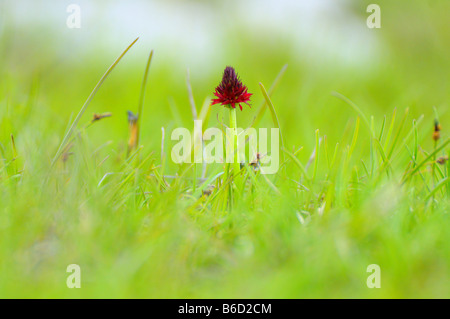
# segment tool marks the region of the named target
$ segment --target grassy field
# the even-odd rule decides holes
[[[236,27],[221,49],[222,56],[212,67],[187,70],[171,59],[182,56],[182,48],[171,55],[139,39],[127,52],[96,91],[96,84],[125,48],[135,39],[123,39],[123,46],[107,50],[95,44],[89,50],[56,40],[52,35],[16,29],[4,22],[0,40],[0,297],[17,298],[319,298],[450,298],[450,211],[449,112],[450,37],[448,1],[413,1],[403,2],[378,1],[383,11],[382,29],[372,30],[381,46],[372,62],[355,65],[341,63],[338,56],[320,60],[305,46],[303,56],[289,38],[268,33],[258,34]],[[241,169],[241,189],[231,174],[227,180],[226,165],[184,165],[172,163],[170,132],[179,126],[193,130],[192,107],[213,128],[229,122],[227,108],[209,105],[226,65],[233,65],[252,94],[251,107],[237,112],[238,127],[250,127],[258,113],[262,116],[256,127],[281,128],[285,149],[280,155],[282,166],[275,175],[261,175],[248,165]],[[140,139],[136,149],[128,151],[130,135],[127,119],[127,109],[137,113],[143,100],[139,121]],[[66,284],[70,263],[81,267],[81,289],[69,289]],[[368,265],[379,264],[381,271],[381,288],[367,288]],[[365,6],[355,1],[351,8],[360,16],[362,28],[367,30]],[[148,55],[154,49],[145,89],[141,91]],[[433,139],[436,119],[441,124],[440,139]],[[93,122],[93,113],[113,115]],[[270,99],[265,99],[260,83],[269,91]],[[54,49],[67,46],[66,54]]]

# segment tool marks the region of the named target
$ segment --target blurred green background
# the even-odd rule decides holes
[[[368,1],[124,1],[77,1],[81,9],[81,29],[71,29],[66,26],[67,7],[72,1],[4,1],[0,3],[0,138],[4,159],[13,157],[10,139],[13,135],[26,180],[17,185],[2,183],[0,230],[0,297],[419,297],[449,297],[448,205],[442,207],[443,215],[409,219],[410,204],[392,198],[390,184],[363,199],[360,210],[380,217],[353,214],[352,210],[338,209],[327,218],[313,220],[311,228],[302,229],[294,213],[295,195],[286,193],[273,201],[273,210],[254,217],[238,215],[228,230],[210,231],[219,224],[217,215],[201,216],[186,214],[176,195],[169,193],[152,202],[148,210],[137,210],[132,205],[112,204],[94,187],[105,173],[116,170],[122,163],[128,137],[127,110],[137,111],[140,87],[148,53],[154,50],[142,120],[141,142],[145,155],[153,151],[157,160],[160,156],[161,126],[169,133],[176,126],[193,127],[185,76],[188,68],[197,109],[209,101],[226,65],[233,65],[253,95],[251,108],[238,113],[239,127],[250,125],[263,98],[257,83],[261,82],[268,88],[285,64],[289,67],[272,97],[288,150],[305,146],[298,159],[306,163],[314,147],[316,128],[332,147],[353,131],[357,113],[330,93],[336,91],[350,98],[368,115],[372,115],[378,132],[385,114],[390,118],[396,107],[400,115],[409,107],[408,130],[413,118],[425,115],[420,131],[421,147],[432,148],[433,106],[438,110],[444,137],[449,120],[450,28],[448,17],[450,2],[445,0],[423,1],[376,1],[381,9],[381,29],[369,29],[366,24]],[[111,112],[113,116],[97,123],[86,131],[86,150],[97,150],[96,159],[109,158],[93,176],[87,176],[85,168],[79,164],[65,188],[52,183],[48,190],[40,189],[53,156],[68,126],[101,76],[119,54],[138,35],[139,39],[99,90],[80,123],[88,123],[93,113]],[[365,266],[378,262],[385,274],[382,290],[367,289]],[[81,264],[84,288],[71,290],[65,287],[65,267],[71,263]],[[362,127],[355,153],[357,157],[368,159],[367,133]],[[218,105],[212,109],[209,126],[219,126],[218,120],[228,116]],[[176,174],[176,165],[168,162],[166,174]],[[272,127],[268,112],[259,126]],[[81,163],[86,157],[75,154],[71,164]],[[258,203],[263,206],[270,198]]]
[[[369,29],[366,25],[368,1],[307,1],[257,2],[156,1],[128,3],[124,2],[79,2],[81,10],[81,29],[69,29],[66,25],[68,1],[29,1],[28,7],[4,0],[1,9],[2,42],[1,47],[2,94],[16,105],[7,109],[7,100],[2,99],[2,112],[12,112],[17,117],[33,120],[32,112],[45,113],[54,130],[61,135],[71,115],[77,112],[102,74],[123,49],[138,35],[142,38],[120,64],[104,85],[89,108],[88,113],[109,111],[115,115],[108,122],[92,128],[92,138],[104,141],[105,137],[118,142],[125,140],[127,131],[126,110],[136,111],[141,80],[149,49],[155,49],[144,114],[143,144],[150,148],[160,144],[160,126],[177,125],[168,103],[172,100],[185,126],[192,125],[186,84],[186,71],[189,67],[194,95],[198,108],[211,97],[226,64],[234,66],[251,92],[255,93],[253,104],[258,106],[263,99],[259,91],[259,81],[269,87],[283,65],[288,64],[288,70],[273,98],[289,145],[307,145],[313,141],[313,131],[318,128],[334,142],[354,114],[329,92],[336,91],[349,97],[380,122],[382,114],[392,114],[393,108],[409,107],[414,115],[431,115],[433,105],[445,116],[448,99],[448,64],[449,27],[445,17],[448,9],[447,1],[379,2],[382,12],[382,29]],[[249,123],[254,115],[249,109],[238,116],[242,126]],[[2,123],[2,137],[10,135],[11,126]],[[22,127],[15,124],[12,132],[20,139]],[[20,124],[31,129],[28,122],[21,120]],[[35,101],[30,101],[30,93],[33,89]],[[40,125],[48,125],[39,119]]]

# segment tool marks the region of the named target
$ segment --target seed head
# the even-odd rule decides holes
[[[113,115],[109,112],[105,113],[99,114],[98,113],[94,113],[91,121],[94,122],[102,119],[107,117],[111,117]]]
[[[138,124],[137,126],[138,118],[138,114],[135,115],[132,111],[127,111],[129,128],[129,133],[128,150],[128,154],[137,147],[138,141]]]
[[[447,156],[442,156],[437,159],[436,162],[441,165],[443,165],[448,161],[449,157],[446,155]]]
[[[437,119],[435,120],[433,136],[433,140],[436,141],[440,139],[440,134],[441,126],[438,121]]]

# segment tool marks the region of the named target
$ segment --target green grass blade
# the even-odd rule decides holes
[[[283,66],[281,70],[278,74],[274,81],[269,89],[268,94],[269,98],[272,95],[278,84],[282,78],[288,66],[287,64]],[[267,103],[266,99],[264,99],[264,100],[260,106],[257,115],[250,126],[251,127],[257,126],[261,120],[265,112]]]
[[[355,129],[352,140],[349,153],[349,157],[351,157],[352,154],[356,145],[357,140],[359,133],[360,118],[358,116],[357,118],[355,128]]]
[[[137,140],[136,145],[140,144],[139,143],[140,135],[140,124],[142,116],[143,111],[143,107],[145,95],[145,90],[148,78],[149,69],[150,67],[153,55],[154,50],[151,50],[147,62],[143,78],[141,86],[140,95],[139,99],[137,117],[138,115],[137,123],[138,127]]]
[[[310,179],[307,173],[305,168],[302,164],[297,158],[297,157],[287,150],[283,148],[282,147],[282,151],[286,153],[293,161],[301,171],[307,180],[309,181]]]
[[[353,102],[345,96],[337,92],[332,92],[331,94],[336,97],[347,103],[347,104],[353,108],[362,119],[368,130],[372,137],[374,134],[374,133],[369,122],[367,118],[360,108]]]
[[[379,139],[378,139],[380,142],[381,143],[384,133],[386,121],[386,116],[384,116],[383,119],[382,125],[379,137]]]
[[[396,145],[398,141],[402,130],[407,117],[409,113],[409,108],[407,108],[397,131],[396,135],[392,144],[389,152],[388,153],[387,158],[390,160],[391,157]]]
[[[384,145],[384,150],[386,153],[388,147],[395,123],[396,116],[397,112],[397,108],[395,108],[393,114],[388,131]]]
[[[271,112],[272,120],[276,128],[278,128],[280,132],[281,146],[282,147],[284,148],[284,140],[279,122],[275,109],[271,100],[263,84],[261,83],[259,83],[262,93],[266,101],[270,111]]]
[[[315,151],[314,166],[313,175],[312,179],[314,183],[314,179],[315,180],[318,168],[319,159],[320,141],[319,135],[319,131],[318,128],[315,132]]]
[[[421,162],[408,174],[407,175],[402,183],[404,183],[408,178],[412,176],[423,166],[436,154],[447,146],[450,142],[450,138],[447,138],[447,140],[432,152]]]
[[[428,200],[441,188],[445,185],[446,185],[448,180],[449,180],[449,177],[445,177],[435,186],[427,196],[425,200],[427,201]]]
[[[85,102],[81,108],[78,114],[72,123],[68,131],[64,137],[51,163],[52,168],[56,162],[61,155],[64,147],[66,143],[69,139],[81,118],[90,103],[106,79],[119,62],[132,46],[136,43],[139,38],[138,37],[128,46],[106,71],[101,78],[90,94]]]

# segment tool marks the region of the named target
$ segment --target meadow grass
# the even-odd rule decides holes
[[[384,37],[392,50],[377,67],[367,67],[368,76],[360,69],[348,69],[332,63],[320,66],[299,61],[290,49],[251,56],[229,55],[252,94],[252,108],[237,113],[240,127],[278,127],[282,130],[280,149],[281,167],[275,175],[262,175],[249,164],[242,168],[242,188],[238,189],[223,164],[174,164],[170,157],[170,131],[179,125],[193,130],[193,119],[203,119],[206,127],[221,127],[228,122],[228,110],[218,106],[210,107],[211,95],[221,75],[221,65],[200,79],[192,68],[187,75],[153,52],[142,59],[130,51],[113,62],[119,51],[76,63],[65,63],[58,69],[34,68],[29,62],[20,63],[6,50],[0,68],[2,79],[0,93],[0,297],[125,298],[409,298],[450,297],[449,279],[450,259],[449,179],[448,88],[442,82],[444,70],[449,71],[449,61],[440,51],[442,44],[410,52],[411,41],[392,31]],[[126,110],[138,110],[138,143],[129,152]],[[68,264],[81,265],[82,289],[67,289]],[[378,264],[381,269],[381,289],[369,289],[366,284],[369,264]],[[242,38],[240,44],[244,51],[261,44],[256,40]],[[437,117],[442,127],[439,140],[433,140],[434,122]],[[85,114],[112,112],[112,117],[95,120]],[[440,29],[438,19],[434,31],[444,39],[448,39],[448,31]],[[3,36],[3,43],[12,43],[13,39]],[[411,58],[403,59],[407,51]]]

